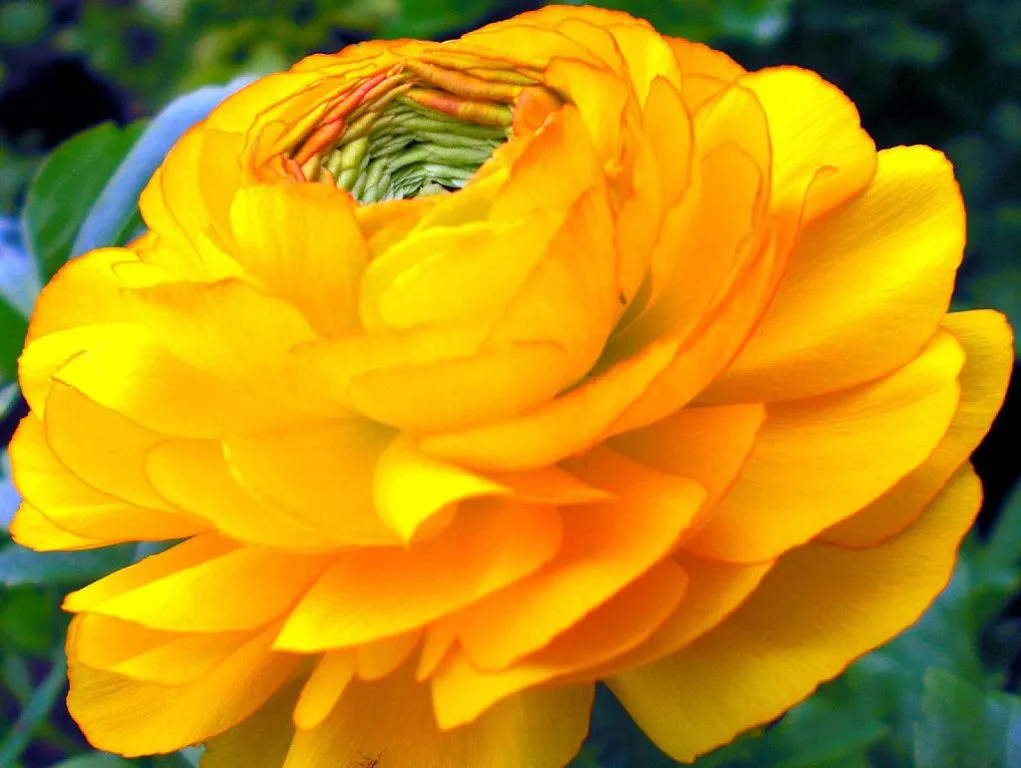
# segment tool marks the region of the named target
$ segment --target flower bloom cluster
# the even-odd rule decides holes
[[[375,41],[307,59],[232,96],[175,146],[139,201],[149,233],[129,247],[97,250],[67,265],[41,294],[19,367],[30,410],[10,447],[16,483],[25,500],[11,528],[17,541],[39,550],[82,549],[129,541],[166,541],[173,546],[69,595],[70,710],[94,746],[127,755],[161,753],[204,742],[207,768],[335,768],[383,753],[380,764],[426,768],[562,768],[586,736],[595,682],[603,681],[656,745],[686,761],[783,712],[859,656],[911,624],[946,584],[958,544],[980,507],[980,487],[967,460],[1001,403],[1012,359],[1009,328],[992,312],[946,314],[964,244],[964,210],[949,162],[926,146],[877,151],[848,98],[814,73],[786,66],[748,73],[726,56],[610,10],[548,7],[446,42]]]

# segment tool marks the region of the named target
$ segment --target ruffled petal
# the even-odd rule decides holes
[[[699,556],[738,562],[769,561],[790,548],[803,543],[876,499],[927,458],[945,435],[960,399],[957,378],[965,356],[952,334],[942,332],[919,358],[890,377],[843,393],[771,407],[745,470],[727,496],[718,504],[696,536],[684,544],[686,550]]]
[[[949,163],[940,153],[925,147],[903,147],[879,153],[878,173],[866,191],[859,197],[805,229],[773,304],[734,363],[702,396],[705,401],[789,400],[837,390],[886,374],[914,357],[935,331],[948,306],[964,244],[965,228],[963,203]]]
[[[937,448],[924,464],[906,476],[888,492],[860,512],[823,533],[821,540],[853,547],[873,547],[912,523],[975,449],[987,432],[1003,401],[1014,361],[1011,331],[1003,316],[989,310],[949,314],[944,320],[943,327],[952,333],[965,350],[966,360],[960,375],[961,399],[949,429]]]
[[[946,585],[952,571],[956,549],[979,509],[982,489],[971,468],[962,469],[916,524],[874,549],[854,550],[814,543],[785,556],[750,599],[719,627],[683,650],[658,662],[614,677],[609,686],[644,732],[672,758],[686,762],[724,743],[751,726],[770,721],[811,693],[819,683],[837,675],[854,659],[911,625]]]
[[[428,766],[432,768],[461,768],[484,765],[488,768],[561,768],[575,756],[587,732],[593,693],[592,685],[554,690],[534,690],[509,697],[471,724],[445,732],[437,726],[430,704],[428,686],[415,682],[407,671],[370,683],[355,681],[349,685],[329,718],[313,730],[296,733],[283,768],[330,768],[379,758],[399,766]]]

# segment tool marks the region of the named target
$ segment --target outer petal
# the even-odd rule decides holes
[[[842,393],[771,408],[748,465],[728,495],[714,509],[704,528],[684,546],[695,555],[739,562],[769,561],[788,549],[809,540],[829,526],[848,517],[878,497],[926,459],[946,433],[959,401],[958,375],[965,356],[952,335],[943,332],[918,359],[885,380]]]
[[[89,611],[169,632],[226,632],[262,627],[285,613],[333,560],[330,556],[271,552],[255,547],[239,546],[212,533],[195,537],[165,552],[151,556],[68,595],[64,602],[64,609],[75,613]],[[239,600],[238,595],[256,595],[255,599]]]
[[[455,650],[431,677],[434,710],[441,728],[448,729],[469,723],[497,702],[517,692],[572,676],[582,683],[593,680],[585,671],[625,654],[645,639],[659,627],[681,600],[685,585],[684,572],[674,563],[668,560],[662,562],[631,583],[612,599],[590,614],[571,630],[558,637],[545,648],[503,670],[488,672],[478,670],[463,650]]]
[[[479,500],[462,509],[455,521],[440,534],[408,546],[365,548],[338,555],[334,566],[325,573],[292,610],[276,643],[277,648],[306,652],[352,646],[413,630],[528,576],[555,555],[561,537],[560,519],[554,509],[512,504],[502,500]]]
[[[974,311],[947,315],[942,326],[953,333],[965,350],[966,360],[960,377],[961,399],[953,420],[943,440],[923,465],[908,475],[888,492],[860,512],[825,532],[821,538],[828,542],[855,547],[875,546],[913,522],[978,445],[988,430],[1004,398],[1014,361],[1011,332],[1002,315],[991,311]]]
[[[185,537],[205,530],[209,527],[191,516],[153,509],[142,508],[100,491],[84,482],[61,463],[47,444],[41,422],[31,413],[21,423],[10,445],[10,454],[17,487],[27,504],[14,520],[11,530],[20,544],[36,549],[55,549],[58,541],[65,539],[68,535],[93,541],[92,546],[135,540],[155,541]],[[53,540],[54,527],[63,532]],[[22,514],[28,515],[24,521],[19,520]],[[46,522],[35,519],[40,514]]]
[[[465,768],[472,765],[493,768],[562,768],[576,754],[587,731],[593,691],[592,685],[558,690],[533,690],[506,699],[470,725],[444,732],[436,726],[429,700],[428,686],[414,682],[407,670],[373,683],[354,682],[348,687],[330,717],[317,729],[296,733],[283,768],[333,768],[381,757],[394,765],[436,768]]]
[[[775,207],[800,209],[807,188],[812,184],[804,208],[804,221],[810,222],[857,194],[867,186],[875,173],[876,155],[874,142],[860,126],[860,119],[854,104],[834,86],[812,72],[792,67],[766,69],[743,76],[737,82],[755,93],[766,112],[773,149],[773,197]],[[827,172],[812,185],[818,171],[827,167]]]
[[[699,510],[705,493],[693,482],[662,473],[653,472],[608,450],[600,449],[571,463],[571,469],[585,480],[619,494],[621,498],[607,503],[562,509],[565,524],[564,541],[555,559],[535,574],[462,611],[457,622],[460,642],[477,667],[489,670],[503,668],[546,645],[602,605],[665,557]]]
[[[174,686],[136,680],[116,673],[97,670],[80,663],[75,656],[73,640],[69,647],[71,691],[68,697],[69,710],[91,744],[101,749],[129,756],[170,752],[202,741],[232,727],[258,709],[294,671],[300,661],[297,657],[269,652],[270,631],[251,640],[225,659],[211,671],[184,685]]]
[[[679,653],[648,666],[616,676],[609,685],[639,725],[660,747],[677,760],[687,761],[727,741],[746,728],[771,720],[809,694],[819,683],[840,673],[852,659],[873,648],[911,624],[945,586],[952,570],[956,548],[977,513],[981,499],[980,485],[970,467],[963,469],[917,523],[873,550],[852,550],[813,543],[786,556],[749,600],[718,628]]]
[[[941,154],[925,147],[901,148],[880,152],[877,175],[863,195],[806,228],[772,306],[737,359],[701,397],[707,401],[788,400],[841,389],[889,372],[913,358],[935,331],[948,306],[964,243],[964,208],[950,165]]]

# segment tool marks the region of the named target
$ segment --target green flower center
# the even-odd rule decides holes
[[[315,157],[311,166],[302,168],[311,181],[310,171],[316,171],[315,180],[323,179],[322,168],[326,169],[339,187],[347,189],[361,204],[422,196],[460,189],[501,143],[508,139],[506,128],[462,121],[428,108],[408,98],[397,98],[390,102],[372,123],[360,131],[349,131],[331,152]]]

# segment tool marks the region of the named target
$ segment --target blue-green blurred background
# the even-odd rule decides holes
[[[881,147],[922,142],[944,150],[954,162],[969,211],[969,248],[954,304],[996,308],[1021,321],[1021,0],[612,0],[600,4],[647,18],[664,33],[710,42],[749,68],[785,63],[814,69],[846,91],[859,107],[865,125]],[[442,39],[543,3],[458,0],[0,0],[0,278],[9,273],[21,238],[17,223],[31,180],[48,154],[69,137],[107,120],[124,126],[150,116],[178,95],[243,74],[275,71],[314,51],[332,51],[367,38],[409,36]],[[863,660],[768,730],[749,736],[698,765],[862,768],[866,766],[918,766],[922,768],[1021,768],[1021,700],[1017,693],[1021,634],[1016,593],[1021,580],[1021,495],[1012,492],[1021,469],[1021,396],[1016,378],[1006,408],[975,460],[986,487],[986,505],[951,588],[914,630]],[[194,753],[144,761],[124,761],[91,753],[63,708],[62,636],[67,622],[58,609],[60,594],[133,554],[120,552],[46,562],[10,544],[0,529],[0,767],[122,768],[129,765],[190,766]],[[672,765],[629,726],[608,696],[601,693],[590,741],[577,761],[578,768],[649,768]],[[0,371],[0,445],[5,444],[25,408]],[[0,523],[14,499],[0,481]],[[0,350],[21,340],[0,324]],[[88,173],[84,150],[79,171]],[[73,150],[61,162],[75,162]]]

